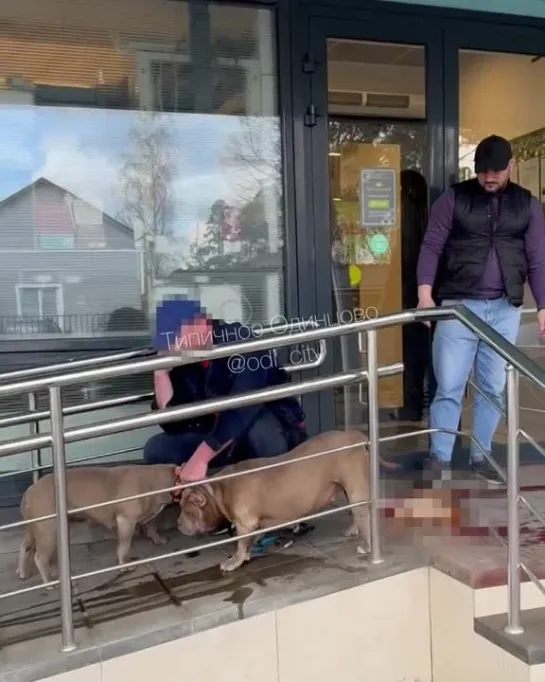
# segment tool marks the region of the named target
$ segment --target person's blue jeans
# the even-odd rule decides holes
[[[475,382],[482,392],[497,404],[503,407],[506,376],[506,363],[501,357],[457,319],[438,321],[433,340],[433,365],[437,387],[430,409],[430,428],[457,430],[460,420],[464,391],[473,368]],[[513,344],[516,340],[520,324],[521,308],[514,307],[504,298],[489,300],[479,300],[465,299],[457,301],[443,301],[441,305],[463,304]],[[472,409],[472,435],[486,452],[490,452],[493,437],[499,422],[500,414],[483,396],[475,392]],[[430,455],[446,463],[450,463],[456,437],[453,433],[437,432],[430,435]],[[475,463],[483,460],[483,453],[472,444],[471,449],[471,461]]]
[[[259,457],[272,457],[283,454],[305,440],[307,436],[304,430],[296,431],[294,427],[285,427],[276,416],[268,410],[264,410],[240,441],[228,452],[222,453],[210,463],[213,468],[220,468],[237,461]],[[207,434],[191,433],[176,434],[159,433],[148,440],[144,448],[144,463],[149,464],[173,464],[180,465],[188,461],[195,451],[205,438]]]

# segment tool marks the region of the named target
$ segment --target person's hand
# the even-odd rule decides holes
[[[182,467],[180,474],[180,480],[185,483],[198,481],[206,478],[208,469],[208,464],[215,454],[213,450],[205,442],[201,443],[187,463]]]
[[[435,308],[436,306],[435,302],[431,294],[420,294],[419,297],[417,307],[419,309],[428,309]],[[429,327],[431,326],[430,321],[425,321],[424,324]]]
[[[545,336],[545,309],[539,309],[537,315],[539,334],[541,336]]]
[[[207,477],[208,464],[203,459],[197,459],[193,456],[187,463],[182,466],[179,475],[180,483],[186,483],[199,481]]]
[[[180,476],[181,482],[186,483],[199,481],[206,478],[208,469],[208,465],[204,461],[191,459],[183,466]]]

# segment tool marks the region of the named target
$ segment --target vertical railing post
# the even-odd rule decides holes
[[[373,329],[367,331],[367,362],[368,384],[368,428],[370,463],[370,516],[371,538],[371,563],[377,564],[383,561],[381,553],[380,540],[379,517],[380,483],[379,450],[380,445],[379,438],[378,378],[378,354],[377,331]]]
[[[49,392],[53,466],[53,472],[55,484],[58,566],[60,593],[60,601],[62,636],[61,650],[67,652],[76,649],[73,623],[71,573],[66,484],[66,463],[61,388],[57,386],[51,386]]]
[[[507,524],[508,534],[507,540],[508,550],[508,623],[505,629],[506,633],[513,635],[523,633],[521,623],[520,550],[519,503],[520,494],[519,485],[519,373],[512,365],[508,364],[506,369],[507,375],[506,406],[507,428],[507,496],[508,518]]]
[[[41,475],[41,468],[42,464],[41,457],[41,449],[32,450],[31,456],[32,478],[35,483]],[[28,401],[29,409],[32,413],[37,411],[37,398],[36,393],[33,392],[28,394]],[[39,434],[39,420],[33,420],[29,422],[29,429],[31,437]]]

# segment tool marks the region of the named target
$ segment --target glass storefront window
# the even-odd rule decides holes
[[[171,294],[184,294],[197,299],[216,317],[262,323],[283,312],[283,230],[280,134],[277,100],[274,13],[268,9],[158,0],[47,0],[5,0],[0,15],[0,340],[27,338],[101,338],[121,335],[148,338],[151,317],[158,301]]]

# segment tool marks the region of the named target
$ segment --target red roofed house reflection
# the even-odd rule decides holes
[[[0,202],[0,331],[1,335],[56,334],[82,336],[102,336],[112,331],[112,313],[132,311],[132,319],[141,330],[144,324],[142,314],[142,253],[136,249],[132,229],[76,195],[43,177]]]

